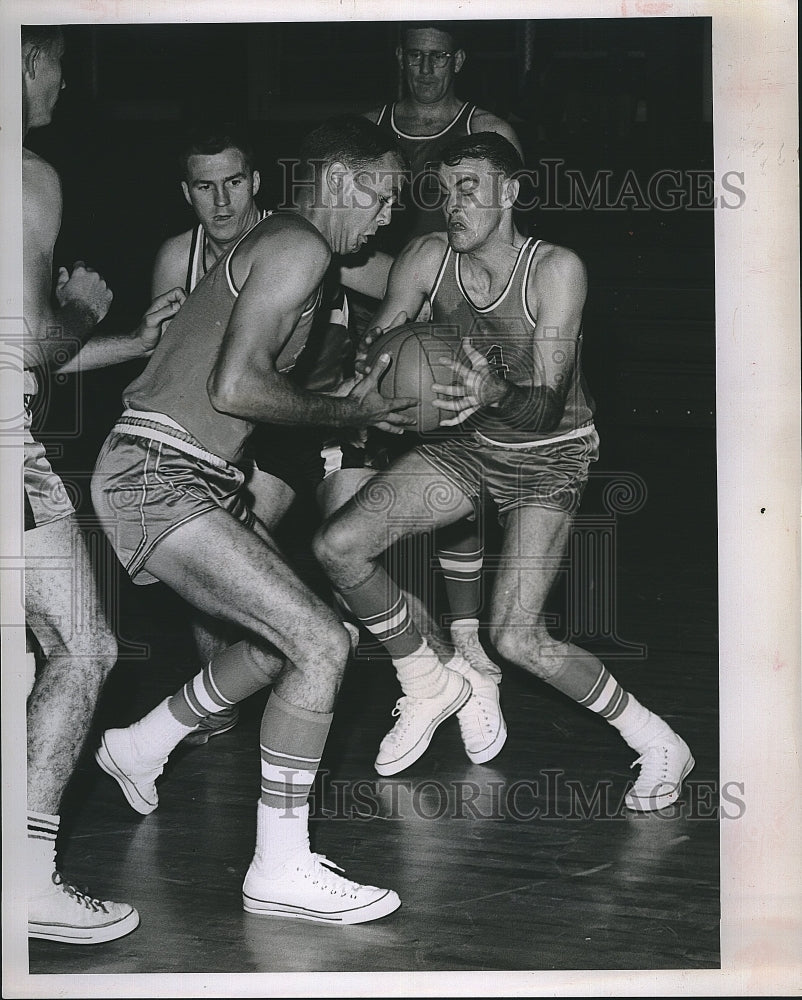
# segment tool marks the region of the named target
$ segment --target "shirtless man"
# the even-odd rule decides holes
[[[396,773],[423,754],[439,721],[437,692],[414,686],[417,677],[437,678],[439,666],[411,620],[403,596],[378,559],[400,532],[420,532],[455,522],[472,511],[485,493],[495,502],[504,531],[503,548],[491,598],[491,641],[500,654],[608,721],[638,755],[639,775],[624,799],[627,807],[642,812],[671,806],[695,761],[687,745],[668,725],[623,689],[595,655],[549,635],[543,612],[598,445],[591,402],[583,385],[580,348],[587,283],[583,262],[569,249],[521,235],[513,218],[521,161],[513,145],[494,132],[467,136],[445,148],[438,174],[449,229],[413,240],[396,260],[377,323],[388,329],[399,312],[414,315],[428,302],[433,322],[462,329],[462,348],[446,361],[454,373],[453,384],[435,386],[444,427],[453,428],[453,434],[408,452],[368,486],[394,498],[393,509],[375,512],[361,492],[322,527],[316,540],[317,555],[353,612],[380,636],[395,664],[404,693],[397,708],[398,721],[382,742],[377,760],[379,773]]]
[[[172,749],[206,717],[272,685],[260,728],[262,787],[257,809],[256,848],[243,885],[243,907],[251,913],[342,923],[364,922],[389,914],[401,904],[395,892],[342,879],[309,845],[307,801],[328,734],[335,697],[350,650],[350,640],[337,615],[296,576],[263,524],[254,518],[242,493],[247,442],[257,422],[273,425],[276,434],[291,426],[370,427],[399,432],[413,419],[404,413],[414,400],[384,400],[376,386],[388,358],[340,397],[312,392],[295,384],[287,374],[304,349],[332,255],[356,253],[390,218],[402,160],[391,138],[360,116],[346,116],[323,124],[307,136],[303,150],[304,178],[294,208],[270,214],[222,256],[188,298],[157,347],[145,372],[124,391],[126,409],[101,450],[91,490],[97,514],[123,565],[137,584],[161,581],[202,612],[232,625],[247,636],[214,657],[196,677],[131,727],[106,731],[95,757],[102,768],[116,780],[132,808],[145,815],[159,805],[155,784]],[[454,712],[470,694],[469,686],[456,673],[453,688]]]
[[[89,337],[107,312],[113,297],[99,274],[78,262],[71,271],[61,267],[54,289],[53,252],[62,221],[61,186],[54,168],[24,147],[22,162],[25,344],[24,375],[25,411],[24,466],[25,533],[25,622],[39,644],[42,657],[27,704],[28,894],[28,936],[74,944],[92,944],[119,938],[138,927],[139,913],[128,904],[96,900],[64,881],[56,868],[56,846],[62,797],[82,750],[104,680],[116,661],[117,645],[98,596],[88,551],[63,483],[50,467],[44,449],[31,432],[33,400],[52,370],[71,371],[147,356],[159,339],[161,322],[176,313],[184,294],[173,290],[155,301],[134,334]],[[63,84],[61,64],[65,45],[60,28],[40,26],[22,28],[22,133],[49,124]]]

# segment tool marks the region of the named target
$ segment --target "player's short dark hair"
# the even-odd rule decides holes
[[[401,23],[398,35],[399,45],[403,46],[406,34],[410,31],[432,29],[447,34],[451,39],[454,51],[463,48],[464,38],[464,31],[458,22],[449,20],[432,20],[430,21],[410,21]]]
[[[348,114],[328,119],[311,131],[303,140],[300,152],[300,173],[302,177],[312,177],[316,165],[327,164],[340,161],[353,170],[358,170],[390,153],[396,154],[400,169],[407,169],[406,159],[391,132],[378,126],[362,115]]]
[[[56,46],[64,42],[63,29],[58,25],[21,25],[21,46],[28,45],[49,51],[53,50]]]
[[[188,159],[194,155],[215,155],[232,148],[240,151],[249,170],[254,171],[255,157],[253,147],[245,130],[235,123],[225,122],[224,123],[198,124],[194,125],[185,136],[178,158],[182,178],[186,179],[188,175]]]
[[[476,133],[451,141],[441,150],[440,161],[449,166],[455,166],[464,159],[483,159],[488,161],[493,168],[507,177],[512,177],[523,170],[523,162],[515,146],[507,139],[498,133],[489,131]]]

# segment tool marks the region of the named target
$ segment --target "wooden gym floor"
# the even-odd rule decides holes
[[[397,778],[380,779],[371,766],[399,692],[388,660],[363,649],[347,672],[313,800],[312,847],[337,862],[350,878],[396,888],[402,899],[402,910],[376,923],[342,928],[254,917],[241,909],[240,888],[252,854],[259,779],[258,726],[264,694],[245,702],[239,727],[204,746],[175,752],[160,785],[161,807],[149,817],[137,817],[90,756],[102,728],[131,722],[180,685],[195,666],[180,604],[161,587],[135,588],[121,579],[119,632],[127,644],[99,705],[94,732],[65,802],[60,864],[71,879],[99,894],[132,902],[141,913],[141,927],[123,940],[86,948],[33,941],[29,945],[30,974],[233,973],[519,970],[710,969],[719,967],[718,705],[715,444],[713,428],[630,426],[609,433],[581,512],[579,538],[608,539],[593,558],[560,578],[552,601],[556,631],[572,622],[569,580],[582,578],[598,614],[584,616],[578,640],[598,652],[625,687],[670,722],[691,746],[697,762],[679,806],[664,815],[629,815],[620,807],[634,756],[615,731],[535,679],[507,667],[501,690],[510,736],[500,755],[487,766],[472,765],[464,755],[455,719],[440,727],[426,756]],[[611,517],[609,489],[621,471],[641,499],[620,496]]]

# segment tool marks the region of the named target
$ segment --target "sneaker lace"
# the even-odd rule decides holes
[[[75,886],[65,881],[60,873],[56,871],[52,876],[52,882],[64,892],[75,900],[79,904],[95,912],[100,912],[109,913],[104,902],[89,895],[89,894]]]
[[[344,870],[322,854],[312,853],[310,869],[305,873],[305,877],[311,879],[312,885],[318,886],[322,889],[327,890],[333,895],[348,896],[355,899],[358,891],[362,888],[359,884],[341,876],[336,873]]]
[[[666,780],[667,772],[667,753],[665,748],[658,746],[651,746],[631,764],[631,769],[640,766],[641,770],[635,782],[635,787],[642,790],[654,791],[660,784]]]
[[[409,707],[412,700],[407,696],[402,696],[397,701],[392,713],[392,717],[399,719],[394,726],[388,733],[385,738],[390,744],[394,744],[409,726],[411,719],[412,713]]]
[[[464,741],[468,741],[475,737],[482,738],[491,727],[491,723],[486,703],[482,697],[474,690],[467,703],[457,714],[457,718],[461,734]]]

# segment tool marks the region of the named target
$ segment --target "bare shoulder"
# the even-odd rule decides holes
[[[314,225],[295,213],[287,212],[274,214],[255,226],[237,247],[232,258],[232,264],[238,283],[254,270],[262,274],[269,272],[273,278],[296,284],[300,278],[315,285],[321,280],[331,261],[332,253],[330,246]]]
[[[433,265],[438,268],[448,247],[448,238],[444,232],[432,232],[414,238],[407,243],[399,255],[408,261],[413,262],[419,266],[429,267]]]
[[[532,279],[538,284],[552,283],[557,282],[584,288],[587,282],[587,276],[585,264],[576,252],[566,247],[544,242],[538,248],[536,252],[536,265],[532,273]]]
[[[167,238],[162,244],[157,253],[157,257],[166,260],[178,256],[185,257],[190,248],[194,229],[190,229],[182,233]]]
[[[479,132],[486,131],[495,132],[507,139],[514,145],[519,154],[523,155],[520,141],[514,129],[507,121],[488,111],[480,108],[475,109],[471,123],[471,132]]]
[[[152,284],[153,297],[175,287],[183,286],[186,280],[187,270],[193,230],[188,231],[166,239],[157,252],[154,262]]]
[[[53,166],[27,149],[23,149],[22,164],[22,190],[24,206],[27,214],[32,213],[40,214],[49,218],[56,214],[60,215],[61,205],[61,183],[57,172]]]

